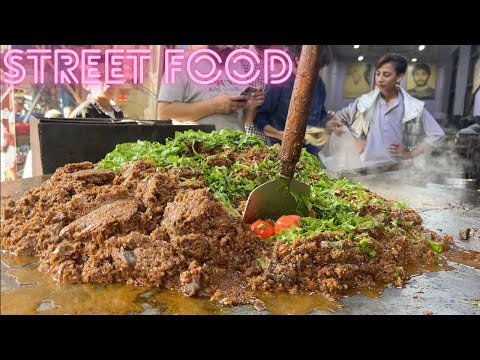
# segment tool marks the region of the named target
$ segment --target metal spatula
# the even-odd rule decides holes
[[[296,165],[300,157],[305,135],[310,108],[317,80],[323,49],[321,45],[303,45],[302,50],[287,117],[281,151],[281,174],[279,178],[265,183],[254,189],[249,196],[243,215],[243,221],[249,224],[259,219],[276,219],[283,215],[295,214],[298,207],[296,198],[309,197],[310,193],[310,186],[299,181],[293,179]]]

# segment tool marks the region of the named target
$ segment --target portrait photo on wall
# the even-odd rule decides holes
[[[432,63],[426,63],[418,62],[409,64],[407,71],[407,82],[406,87],[408,93],[416,98],[423,100],[424,99],[435,99],[436,69],[436,64]]]
[[[371,64],[360,62],[356,63],[346,64],[345,75],[344,79],[343,96],[345,98],[356,98],[364,94],[369,92],[371,90],[372,78],[373,67]]]

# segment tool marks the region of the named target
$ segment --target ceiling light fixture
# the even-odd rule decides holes
[[[411,60],[412,62],[416,62],[417,60],[417,58],[412,58]]]
[[[364,57],[360,55],[358,58],[358,61],[362,61],[364,58]]]
[[[426,46],[424,45],[420,45],[418,49],[420,51],[424,50]]]
[[[359,45],[354,45],[353,48],[355,49],[357,49],[361,46]]]

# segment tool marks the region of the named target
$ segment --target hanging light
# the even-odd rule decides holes
[[[418,49],[419,51],[423,51],[424,50],[426,46],[424,45],[420,45]]]
[[[411,61],[413,62],[417,62],[417,58],[412,58]]]
[[[359,45],[354,45],[353,48],[355,49],[357,49],[361,46]]]
[[[361,54],[358,58],[358,61],[362,61],[364,58]]]

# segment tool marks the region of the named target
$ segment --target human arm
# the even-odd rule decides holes
[[[157,108],[159,120],[163,120],[174,119],[178,121],[197,121],[200,119],[213,114],[228,114],[240,109],[242,109],[246,106],[245,96],[241,95],[221,94],[211,98],[193,103],[181,102],[177,101],[173,102],[159,101]]]
[[[389,151],[390,153],[399,157],[402,159],[412,159],[416,157],[425,152],[431,148],[431,146],[425,143],[421,143],[421,144],[411,149],[410,151],[406,150],[404,146],[400,144],[390,144],[389,147]]]
[[[197,94],[192,94],[193,86],[185,71],[180,71],[175,79],[174,83],[168,83],[163,78],[158,97],[157,112],[157,116],[159,120],[167,120],[174,119],[178,121],[189,122],[194,122],[207,116],[214,114],[228,114],[244,107],[246,103],[246,97],[242,95],[234,95],[223,93],[212,97],[197,88]]]
[[[204,100],[196,103],[170,102],[158,102],[157,108],[158,116],[158,120],[165,120],[174,119],[180,121],[196,121],[199,119],[214,113],[214,109],[208,100]]]
[[[335,116],[333,116],[326,124],[326,128],[328,131],[332,131],[337,135],[341,135],[344,131],[344,129],[345,123],[344,123]]]
[[[256,116],[258,107],[264,104],[265,96],[263,89],[259,89],[259,90],[252,93],[244,109],[244,121],[245,125],[251,124],[254,120]]]
[[[409,151],[399,144],[391,144],[389,147],[389,151],[403,159],[412,159],[426,152],[438,144],[442,141],[445,135],[444,131],[433,117],[428,111],[424,109],[422,118],[425,135],[424,141],[419,145],[414,147]]]
[[[284,131],[281,131],[276,129],[271,125],[266,125],[263,129],[263,131],[267,136],[276,138],[280,140],[281,141],[283,141]]]
[[[327,130],[334,131],[337,135],[341,135],[345,130],[343,126],[346,125],[348,126],[352,124],[357,110],[357,106],[358,100],[356,100],[350,104],[346,107],[339,111],[327,122],[326,127]]]
[[[280,98],[281,91],[281,87],[278,85],[267,85],[267,87],[264,96],[264,101],[262,105],[257,109],[256,114],[255,121],[259,130],[263,131],[265,135],[276,138],[282,141],[283,137],[283,130],[278,130],[273,126],[273,122],[271,118],[272,114],[277,110]]]

